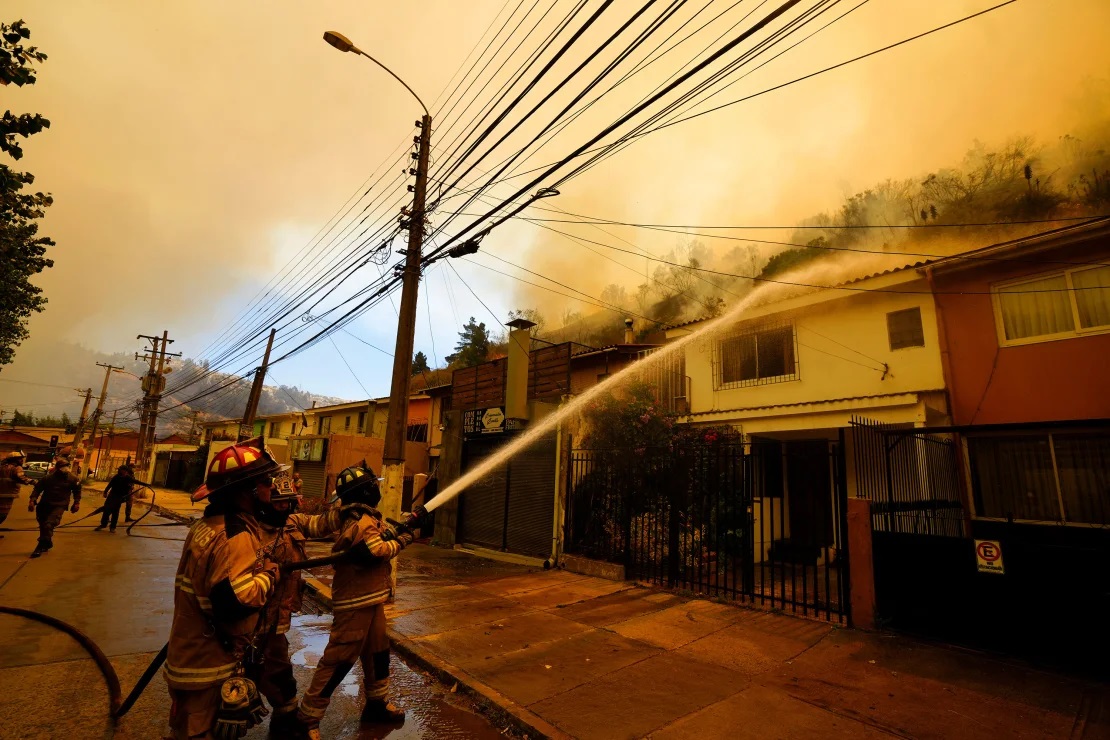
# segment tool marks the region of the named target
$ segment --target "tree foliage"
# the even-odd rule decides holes
[[[426,373],[432,369],[429,367],[427,355],[421,351],[417,351],[414,355],[412,363],[411,372],[412,375],[416,375],[422,373]]]
[[[488,359],[490,348],[490,337],[489,332],[485,324],[476,322],[475,317],[470,317],[469,321],[463,326],[463,330],[459,334],[459,340],[455,347],[455,352],[444,359],[453,368],[462,368],[471,367],[483,363]]]
[[[0,164],[0,366],[10,363],[14,357],[14,350],[28,335],[26,324],[32,313],[43,311],[47,301],[39,287],[31,283],[31,278],[54,264],[45,256],[47,248],[54,245],[53,240],[38,235],[38,221],[53,202],[50,194],[23,191],[34,182],[33,174],[15,171],[5,164]],[[21,20],[8,25],[0,22],[0,84],[22,86],[36,83],[35,65],[48,58],[35,47],[23,45],[31,34]],[[17,161],[23,154],[19,139],[25,139],[50,126],[49,121],[38,114],[13,115],[9,109],[0,118],[0,150]]]

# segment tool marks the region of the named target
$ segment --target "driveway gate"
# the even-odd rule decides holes
[[[570,458],[566,520],[566,551],[625,565],[627,577],[675,589],[757,603],[831,621],[845,622],[847,609],[846,516],[842,444],[823,440],[781,443],[770,440],[751,443],[723,439],[671,449],[573,450]]]

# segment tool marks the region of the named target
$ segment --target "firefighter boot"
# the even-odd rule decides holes
[[[38,544],[30,556],[32,558],[37,558],[46,553],[49,549],[48,547],[44,547],[42,544]]]
[[[294,705],[294,711],[274,712],[269,722],[269,737],[278,740],[300,740],[308,736],[308,729],[298,720]]]
[[[368,700],[359,721],[364,724],[403,724],[405,717],[405,712],[383,699]]]

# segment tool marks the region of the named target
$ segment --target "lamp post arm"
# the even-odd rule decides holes
[[[408,90],[423,108],[426,115],[430,115],[427,107],[413,89],[391,70],[386,66],[359,48],[353,46],[352,50],[372,61],[388,73]]]

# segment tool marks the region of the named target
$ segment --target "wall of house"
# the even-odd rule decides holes
[[[937,299],[944,320],[950,359],[950,397],[955,424],[980,424],[1094,419],[1110,417],[1110,388],[1107,362],[1110,357],[1110,332],[1002,348],[990,291],[992,283],[1040,274],[1053,267],[1044,260],[1074,260],[1079,258],[1087,262],[1110,262],[1110,249],[1087,244],[1083,250],[1051,255],[1040,255],[1025,262],[1002,263],[993,262],[983,268],[936,276]],[[965,295],[946,295],[964,290]]]
[[[738,324],[734,331],[721,336],[727,337],[788,321],[794,326],[798,379],[723,389],[715,388],[714,365],[716,338],[693,342],[686,350],[686,374],[691,378],[691,413],[698,413],[828,401],[939,390],[944,388],[934,304],[931,295],[920,293],[873,293],[853,294],[799,308],[787,313],[771,313]],[[886,313],[914,307],[920,308],[925,346],[890,350]],[[903,285],[902,291],[928,291],[924,279]],[[883,363],[889,368],[884,378]]]

